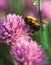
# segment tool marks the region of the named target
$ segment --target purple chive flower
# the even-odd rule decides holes
[[[3,11],[7,12],[9,9],[9,0],[0,0],[0,11],[2,12]]]
[[[4,18],[2,19],[0,19],[0,43],[4,42],[4,36],[3,38],[4,32],[4,25],[3,27],[4,22]]]
[[[5,43],[15,42],[17,38],[18,39],[20,37],[22,37],[26,39],[27,40],[31,38],[27,35],[29,35],[29,26],[26,25],[23,18],[20,16],[18,15],[17,17],[14,13],[13,15],[11,14],[7,15],[7,17],[5,19],[5,21],[3,25],[4,27],[4,35],[1,37],[5,39],[4,40],[7,42]]]
[[[42,45],[39,45],[35,42],[37,41],[30,40],[32,41],[28,41],[22,38],[21,38],[17,40],[15,44],[14,42],[14,45],[10,48],[12,48],[10,53],[13,58],[13,60],[17,62],[18,64],[19,65],[44,65],[46,63],[47,59],[47,54],[46,56],[44,49],[40,46]]]

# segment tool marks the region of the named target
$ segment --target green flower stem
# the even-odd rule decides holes
[[[41,39],[40,37],[41,41],[42,46],[44,46],[47,50],[48,45],[48,41],[46,32],[47,32],[45,29],[45,28],[42,23],[42,18],[41,13],[42,9],[41,5],[42,1],[41,3],[42,0],[38,0],[38,7],[39,11],[37,12],[39,12],[39,16],[40,26],[40,33]]]
[[[46,25],[43,25],[43,31],[41,31],[41,42],[42,46],[44,46],[47,50],[48,48],[48,38],[47,34]]]
[[[41,4],[41,0],[38,0],[38,7],[39,19],[41,26],[42,28],[42,20],[41,11],[42,9]]]

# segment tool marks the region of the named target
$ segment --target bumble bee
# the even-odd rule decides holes
[[[24,18],[24,19],[27,25],[28,24],[30,26],[31,30],[31,32],[39,31],[40,27],[40,22],[37,21],[36,18],[35,18],[31,16],[28,16]]]

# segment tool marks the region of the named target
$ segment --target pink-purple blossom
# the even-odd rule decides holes
[[[13,60],[17,62],[18,64],[19,65],[42,65],[46,64],[47,60],[47,57],[45,53],[44,48],[42,48],[40,44],[39,46],[36,42],[37,41],[30,40],[32,41],[28,41],[23,38],[21,38],[17,40],[15,44],[14,42],[14,45],[10,48],[12,48],[10,52],[10,53],[13,58]]]
[[[26,25],[23,18],[21,16],[17,15],[17,17],[15,14],[11,15],[13,14],[9,14],[9,16],[8,14],[6,18],[5,16],[5,19],[2,25],[2,27],[4,27],[4,32],[3,31],[4,35],[0,38],[4,38],[5,42],[8,43],[15,42],[17,38],[18,39],[20,37],[22,37],[26,39],[27,40],[31,37],[28,36],[30,32],[29,33],[29,29],[30,31],[29,26]],[[2,29],[3,29],[3,28],[2,28]]]
[[[43,1],[42,2],[42,14],[43,12],[45,16],[46,15],[47,18],[50,19],[51,19],[51,1],[49,0],[45,1],[47,0]]]
[[[4,42],[4,30],[5,32],[4,28],[3,23],[4,25],[4,18],[2,19],[0,19],[0,43]]]

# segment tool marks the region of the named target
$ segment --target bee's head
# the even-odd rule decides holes
[[[31,19],[27,17],[24,18],[25,22],[27,22],[31,21]]]
[[[36,31],[39,31],[40,30],[40,26],[39,25],[35,26],[35,24],[33,28],[35,32]]]

